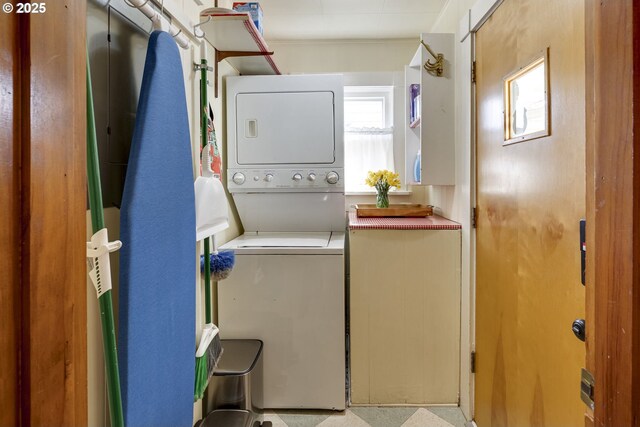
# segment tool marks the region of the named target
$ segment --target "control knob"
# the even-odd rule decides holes
[[[238,185],[242,185],[245,181],[245,176],[244,174],[240,172],[235,172],[232,178],[232,179],[234,183]]]
[[[273,174],[266,174],[264,179],[266,182],[270,182],[272,181],[274,177]]]
[[[295,181],[298,182],[302,180],[302,175],[299,173],[295,173],[297,174],[294,174],[292,178],[294,182]]]
[[[316,174],[314,173],[309,173],[307,177],[307,180],[312,182],[316,180]]]
[[[326,181],[330,184],[336,184],[339,180],[339,176],[336,172],[332,171],[332,172],[327,173],[326,177]]]

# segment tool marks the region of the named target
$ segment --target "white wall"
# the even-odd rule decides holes
[[[325,73],[403,71],[403,67],[413,55],[419,43],[418,34],[415,39],[374,40],[284,41],[268,40],[269,46],[274,52],[274,59],[283,73]]]
[[[443,215],[462,224],[462,243],[461,262],[462,266],[461,283],[461,302],[460,407],[467,418],[471,420],[473,413],[473,377],[470,371],[470,353],[473,347],[473,294],[474,284],[473,265],[473,231],[471,221],[471,210],[473,198],[472,167],[471,89],[471,80],[470,69],[472,48],[470,35],[461,43],[460,24],[461,20],[466,18],[468,12],[475,0],[449,0],[430,32],[456,33],[455,63],[456,113],[455,158],[456,186],[427,186],[425,189],[428,202],[439,207]]]

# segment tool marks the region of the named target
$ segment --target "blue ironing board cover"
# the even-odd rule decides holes
[[[120,214],[121,234],[119,297],[119,324],[118,345],[125,423],[126,427],[149,426],[191,427],[193,423],[193,395],[195,376],[195,290],[196,272],[195,241],[195,209],[190,136],[181,59],[174,39],[165,32],[155,31],[150,35]]]

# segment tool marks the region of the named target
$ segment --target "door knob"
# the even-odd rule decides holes
[[[585,326],[585,320],[583,319],[576,319],[572,324],[572,330],[575,336],[579,339],[584,342],[585,340],[586,335]]]

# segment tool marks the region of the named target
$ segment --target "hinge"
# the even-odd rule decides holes
[[[107,35],[107,42],[110,43],[111,41],[111,35],[109,32]]]
[[[471,373],[475,373],[476,371],[476,352],[474,351],[472,351],[470,355],[470,367]]]
[[[594,403],[595,381],[593,375],[589,371],[582,367],[581,376],[581,381],[580,388],[581,394],[581,400],[589,407],[594,411]]]
[[[476,61],[473,61],[471,67],[471,81],[472,83],[476,83]]]
[[[477,208],[475,207],[473,207],[471,216],[472,228],[476,228],[477,226]]]

